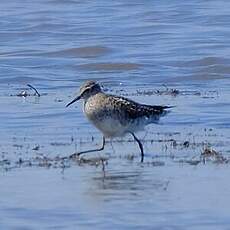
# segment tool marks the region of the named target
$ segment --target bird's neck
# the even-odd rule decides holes
[[[99,97],[104,95],[104,94],[101,90],[100,92],[96,92],[91,94],[86,97],[84,97],[84,105],[88,102],[95,99],[95,98],[99,96]]]

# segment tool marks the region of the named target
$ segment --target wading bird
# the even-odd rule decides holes
[[[127,134],[131,134],[136,142],[137,142],[140,149],[141,155],[141,162],[143,162],[144,157],[144,153],[143,146],[140,140],[136,137],[135,132],[141,130],[143,130],[145,126],[151,123],[157,123],[161,117],[165,115],[170,111],[166,110],[172,107],[171,106],[167,106],[151,105],[141,104],[127,98],[119,96],[107,94],[103,92],[100,86],[97,82],[93,81],[86,81],[80,88],[79,94],[76,98],[66,105],[66,107],[81,99],[84,101],[83,110],[86,116],[93,125],[102,132],[103,136],[102,142],[102,146],[100,148],[91,150],[84,151],[77,153],[72,154],[70,157],[71,158],[79,156],[85,153],[94,152],[103,150],[105,145],[105,138],[121,137]]]

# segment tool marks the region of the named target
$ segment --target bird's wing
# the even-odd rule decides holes
[[[158,117],[159,116],[164,115],[168,112],[165,110],[171,108],[170,106],[166,106],[152,105],[141,104],[129,99],[119,96],[113,96],[111,95],[113,98],[115,105],[116,106],[120,107],[128,118],[133,119],[138,118],[144,116],[149,117],[154,116]]]

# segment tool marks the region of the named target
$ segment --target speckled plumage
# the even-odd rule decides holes
[[[130,132],[135,132],[143,129],[146,124],[158,122],[159,118],[167,113],[166,108],[168,107],[160,106],[152,106],[140,104],[126,98],[112,95],[106,94],[102,92],[98,92],[98,93],[88,98],[84,102],[84,112],[89,120],[103,133],[105,137],[111,137],[122,136]]]
[[[143,149],[141,144],[137,138],[134,134],[137,131],[144,129],[145,126],[151,123],[156,123],[159,121],[160,117],[166,115],[168,112],[168,106],[157,106],[141,104],[129,99],[124,97],[107,94],[102,92],[101,88],[99,84],[93,81],[88,81],[80,87],[80,95],[67,105],[68,106],[78,100],[82,98],[84,100],[83,105],[83,110],[88,119],[102,132],[104,137],[110,137],[108,138],[123,136],[128,133],[132,134],[139,145],[143,155]]]

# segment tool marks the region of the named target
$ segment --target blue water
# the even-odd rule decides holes
[[[229,229],[229,164],[216,164],[212,163],[193,165],[177,162],[182,159],[197,159],[205,145],[209,145],[228,159],[230,137],[229,128],[230,48],[229,44],[230,30],[230,1],[146,1],[87,1],[67,0],[7,1],[3,0],[0,4],[1,11],[0,16],[0,87],[1,149],[0,160],[9,160],[9,165],[0,166],[0,229],[160,229],[164,230],[179,229]],[[81,112],[81,102],[70,108],[64,107],[74,96],[81,84],[88,79],[98,80],[110,93],[123,95],[143,103],[175,105],[173,111],[158,125],[149,127],[147,132],[138,134],[143,141],[146,154],[145,164],[139,164],[139,153],[136,145],[132,143],[130,137],[108,143],[104,154],[109,157],[105,175],[100,166],[72,164],[63,171],[60,167],[24,167],[14,168],[15,164],[20,158],[25,160],[42,156],[54,157],[58,155],[65,156],[75,151],[95,147],[100,141],[100,133],[88,123]],[[27,84],[34,85],[41,94],[40,98],[33,96],[34,91],[28,88]],[[180,94],[175,96],[167,93],[166,87],[179,90]],[[25,90],[30,96],[24,98],[16,96]],[[192,143],[187,149],[182,146],[185,141]],[[129,160],[129,154],[135,154],[134,160]],[[165,93],[160,94],[154,93],[157,89]],[[172,139],[176,141],[176,146],[172,144]]]

